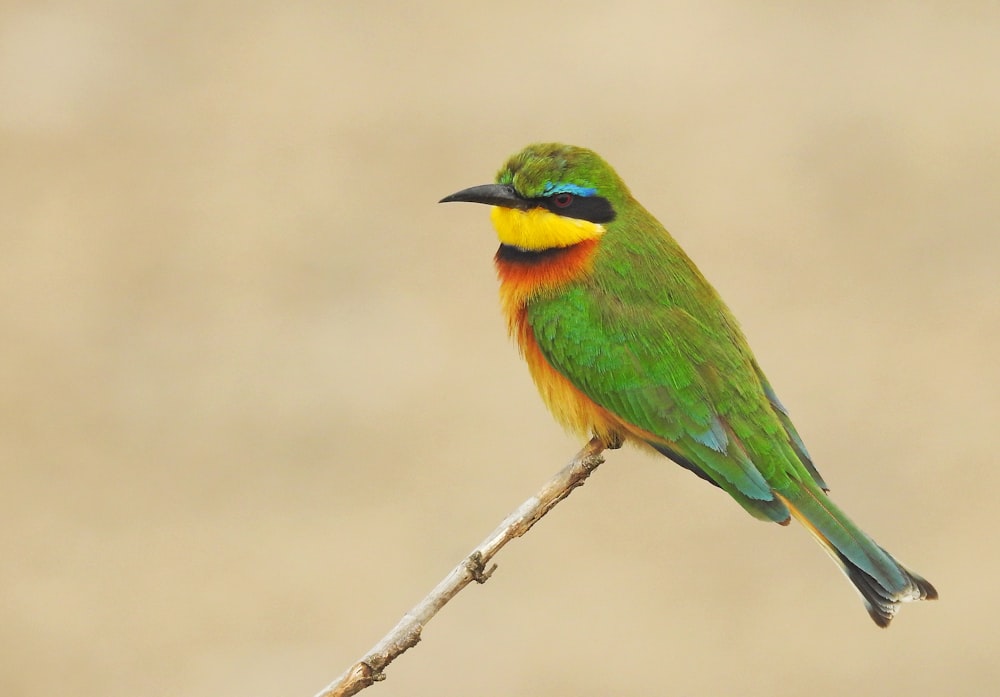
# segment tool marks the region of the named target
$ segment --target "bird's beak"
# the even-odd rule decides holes
[[[439,201],[440,203],[451,202],[471,202],[524,210],[537,206],[537,203],[528,200],[518,195],[512,186],[507,184],[486,184],[465,189],[445,197]]]

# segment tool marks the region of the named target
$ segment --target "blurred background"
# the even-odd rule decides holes
[[[435,204],[446,193],[489,181],[508,155],[531,142],[559,139],[602,152],[728,300],[841,505],[885,546],[939,586],[941,601],[905,608],[889,631],[876,630],[848,583],[803,530],[756,523],[725,496],[664,459],[626,450],[614,452],[589,483],[503,554],[489,584],[468,588],[426,628],[420,646],[397,661],[371,695],[704,695],[983,694],[998,683],[997,448],[1000,317],[1000,10],[996,3],[320,2],[7,2],[0,12],[0,506],[0,692],[6,695],[205,695],[313,695],[361,656],[503,519],[579,448],[547,415],[500,320],[491,258],[497,244],[485,207]]]

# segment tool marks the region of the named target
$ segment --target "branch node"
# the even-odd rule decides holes
[[[491,577],[493,573],[498,567],[495,563],[487,569],[485,561],[481,552],[477,550],[469,556],[466,562],[466,567],[476,583],[483,584]]]

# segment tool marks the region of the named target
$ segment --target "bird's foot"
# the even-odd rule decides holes
[[[621,433],[614,432],[600,436],[595,435],[595,438],[597,438],[602,442],[605,449],[618,449],[622,447],[624,443],[624,438]]]

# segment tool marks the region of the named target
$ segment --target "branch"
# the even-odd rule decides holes
[[[574,458],[533,496],[512,513],[420,602],[366,655],[332,683],[320,692],[315,697],[348,697],[385,678],[383,671],[392,661],[419,641],[423,627],[441,608],[471,582],[485,583],[497,567],[495,563],[487,569],[490,561],[508,542],[527,533],[536,522],[584,481],[605,460],[601,454],[606,446],[595,436]]]

